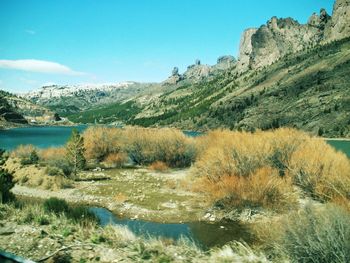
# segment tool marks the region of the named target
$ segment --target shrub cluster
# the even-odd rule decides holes
[[[39,157],[37,153],[37,149],[32,145],[21,145],[16,148],[16,149],[12,151],[10,156],[14,158],[19,158],[22,165],[26,165],[37,164],[39,160]]]
[[[322,201],[331,201],[340,203],[348,206],[350,197],[349,191],[350,187],[350,162],[344,154],[337,152],[323,140],[311,137],[302,132],[291,129],[284,128],[273,131],[252,133],[240,132],[232,132],[227,130],[210,132],[197,140],[198,157],[194,167],[194,174],[199,177],[197,188],[208,193],[214,202],[223,202],[228,205],[258,205],[276,210],[295,203],[295,197],[293,189],[294,185],[298,186],[307,194]]]
[[[196,152],[193,139],[186,137],[180,130],[172,129],[156,129],[134,128],[128,128],[124,129],[101,127],[91,127],[84,132],[84,146],[86,150],[85,155],[87,160],[105,161],[106,163],[118,166],[129,159],[137,165],[148,165],[158,161],[164,162],[170,167],[188,167],[195,159]]]
[[[301,262],[306,263],[321,262],[338,262],[336,263],[350,262],[350,214],[338,207],[329,205],[320,211],[312,207],[308,207],[299,214],[295,214],[289,218],[284,228],[281,238],[276,245],[284,253],[288,255],[292,262]]]

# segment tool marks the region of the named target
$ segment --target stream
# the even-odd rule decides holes
[[[125,219],[119,218],[108,210],[104,208],[95,207],[91,207],[90,211],[96,215],[100,222],[101,227],[109,224],[122,226],[126,226],[133,233],[138,236],[161,238],[178,240],[181,238],[186,238],[194,242],[198,246],[203,249],[208,249],[217,246],[222,246],[230,241],[244,241],[250,244],[253,240],[248,228],[244,225],[235,222],[223,223],[194,222],[179,224],[159,223],[140,220]]]

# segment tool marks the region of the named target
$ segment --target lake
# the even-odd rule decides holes
[[[56,126],[34,127],[17,128],[5,130],[0,130],[0,148],[4,149],[9,150],[13,149],[22,144],[31,144],[39,148],[46,148],[50,147],[61,146],[65,144],[69,137],[73,128],[77,128],[80,132],[84,130],[89,126],[85,125],[78,126]],[[335,148],[340,151],[344,152],[350,159],[350,141],[342,140],[328,140],[327,142]],[[196,137],[202,135],[200,132],[184,131],[184,134],[191,137]]]
[[[31,144],[39,148],[55,147],[64,145],[70,136],[73,128],[77,128],[81,132],[89,126],[83,125],[79,126],[57,126],[33,127],[17,128],[5,130],[0,130],[0,148],[4,149],[9,150],[13,149],[22,144]]]

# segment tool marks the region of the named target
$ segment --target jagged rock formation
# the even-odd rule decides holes
[[[325,30],[325,40],[327,41],[331,41],[343,38],[349,36],[350,36],[350,0],[337,0],[334,5],[332,17]]]
[[[319,16],[314,13],[309,19],[307,24],[300,24],[295,20],[291,18],[280,19],[276,17],[271,18],[266,24],[257,29],[249,29],[244,32],[241,39],[238,66],[240,73],[249,69],[257,69],[271,64],[289,53],[294,53],[314,45],[328,42],[334,40],[341,39],[350,35],[350,0],[337,0],[335,4],[332,17],[328,15],[325,9],[321,9]]]
[[[208,77],[211,71],[211,67],[208,65],[203,65],[199,62],[201,61],[197,59],[195,62],[195,64],[193,65],[188,66],[186,71],[183,75],[184,79],[196,82],[204,78]]]
[[[237,61],[236,60],[233,56],[227,55],[226,56],[222,56],[218,58],[217,63],[217,64],[213,66],[214,68],[221,69],[223,70],[228,69],[235,65]]]
[[[182,81],[192,83],[196,83],[202,80],[216,75],[220,71],[228,70],[236,65],[237,61],[233,56],[227,55],[219,57],[216,64],[212,66],[208,65],[201,64],[201,61],[198,59],[196,59],[194,64],[188,66],[186,71],[181,75],[178,68],[176,67],[172,70],[172,74],[167,80],[162,83],[168,85],[173,85],[177,84]]]
[[[184,78],[179,74],[179,70],[178,67],[174,67],[172,71],[172,73],[170,77],[165,81],[164,80],[163,84],[168,85],[172,85],[176,84]]]

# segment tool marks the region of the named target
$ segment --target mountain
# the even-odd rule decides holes
[[[61,112],[65,109],[75,106],[76,108],[67,112],[69,119],[75,122],[123,123],[136,125],[149,126],[167,125],[187,129],[205,129],[222,127],[245,130],[268,129],[283,126],[295,127],[317,134],[327,136],[350,136],[350,76],[350,0],[336,0],[331,17],[323,8],[319,14],[312,14],[307,23],[303,25],[291,18],[272,18],[263,26],[246,30],[242,36],[238,60],[229,55],[219,58],[216,65],[203,65],[198,59],[181,75],[177,67],[173,69],[168,79],[160,83],[144,84],[134,83],[122,89],[113,89],[100,98],[96,99],[99,89],[75,91],[71,96],[64,95],[48,101],[43,94],[31,100]],[[54,103],[59,100],[60,104]]]
[[[30,101],[5,91],[0,90],[0,127],[5,128],[19,126],[28,125],[28,123],[35,124],[50,124],[57,123],[57,121],[62,121],[59,115],[42,106],[36,104]]]
[[[241,71],[249,69],[257,69],[269,65],[288,54],[297,52],[307,48],[322,44],[328,43],[335,40],[341,39],[350,35],[350,0],[337,0],[334,5],[332,17],[322,8],[319,15],[315,13],[311,16],[306,24],[300,24],[292,18],[280,19],[276,17],[271,18],[267,23],[259,28],[252,28],[245,31],[241,39],[238,65]]]
[[[19,125],[28,123],[26,119],[13,108],[9,103],[6,97],[10,94],[0,90],[0,127],[5,127]]]
[[[57,85],[45,86],[38,90],[26,94],[22,94],[23,97],[37,104],[42,105],[58,113],[62,116],[90,109],[92,107],[105,104],[127,100],[137,94],[141,94],[145,92],[151,93],[155,90],[155,86],[151,83],[123,82],[122,83],[110,84],[97,84],[75,85],[63,85],[65,86]]]

